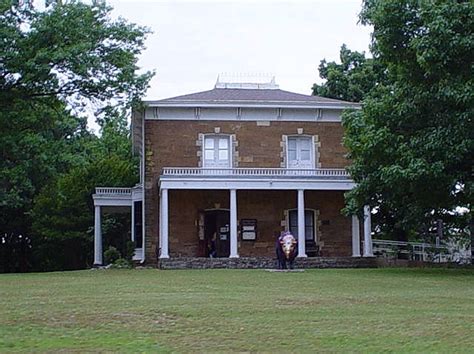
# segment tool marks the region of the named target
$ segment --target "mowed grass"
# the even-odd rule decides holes
[[[408,352],[474,352],[474,270],[428,269],[332,269],[287,273],[267,272],[263,270],[208,270],[164,271],[148,269],[144,270],[126,270],[86,271],[34,274],[0,275],[0,352],[40,351],[187,352],[230,352],[234,351],[281,352],[380,352],[385,351]]]

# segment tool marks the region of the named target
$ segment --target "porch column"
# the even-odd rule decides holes
[[[131,239],[134,243],[135,241],[135,203],[132,199],[131,212]]]
[[[103,264],[103,254],[102,243],[101,220],[101,213],[100,206],[95,206],[95,214],[94,237],[94,265],[99,266]]]
[[[160,219],[161,231],[160,235],[161,243],[161,250],[159,258],[163,259],[165,258],[169,258],[168,243],[168,221],[169,223],[168,216],[168,189],[162,189],[160,197]]]
[[[300,189],[299,191],[298,189],[298,206],[297,210],[298,218],[298,256],[296,257],[307,257],[305,250],[305,215],[304,194],[304,190]]]
[[[360,249],[360,226],[359,219],[357,215],[352,215],[352,257],[359,257],[361,256]]]
[[[235,189],[231,189],[230,192],[230,254],[229,258],[239,258],[237,247],[238,243],[237,242],[237,198]]]
[[[373,257],[373,248],[372,244],[371,227],[371,210],[370,206],[366,205],[364,207],[364,249],[363,256],[366,257]]]

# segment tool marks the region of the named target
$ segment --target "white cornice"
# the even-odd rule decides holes
[[[270,103],[266,104],[262,103],[253,103],[237,101],[234,103],[206,103],[202,102],[184,103],[160,103],[157,101],[144,101],[147,107],[186,108],[200,107],[203,108],[236,108],[240,107],[259,108],[281,108],[304,109],[337,109],[341,110],[346,109],[361,109],[361,106],[357,104],[342,104],[338,103],[330,104],[325,103],[303,104],[299,103],[290,104],[289,102],[275,103]]]

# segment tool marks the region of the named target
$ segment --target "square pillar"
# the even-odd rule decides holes
[[[100,206],[95,206],[94,240],[94,265],[97,266],[103,265],[103,249],[102,243],[101,220],[101,213]]]
[[[373,247],[372,243],[371,226],[371,210],[370,206],[366,205],[365,207],[364,205],[364,252],[363,256],[366,257],[373,257]]]
[[[361,256],[360,249],[360,226],[359,219],[357,215],[352,215],[352,257],[359,257]]]
[[[169,247],[168,234],[169,220],[168,211],[169,213],[168,206],[168,189],[162,189],[160,196],[160,224],[161,228],[160,233],[160,238],[161,250],[159,258],[164,259],[169,258]]]
[[[230,192],[230,254],[229,258],[239,258],[238,252],[237,231],[237,197],[235,189],[231,189]]]
[[[298,253],[297,257],[307,257],[305,250],[305,211],[304,194],[304,190],[300,189],[298,192],[298,206],[297,210],[298,220]]]

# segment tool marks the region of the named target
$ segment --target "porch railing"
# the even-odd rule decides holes
[[[98,195],[131,195],[132,191],[132,188],[118,187],[96,187],[95,190],[95,194]]]
[[[349,173],[343,169],[300,169],[278,168],[205,168],[183,167],[164,167],[162,174],[164,176],[172,176],[176,177],[180,176],[184,177],[201,176],[221,176],[244,177],[323,177],[345,179],[350,179]]]

